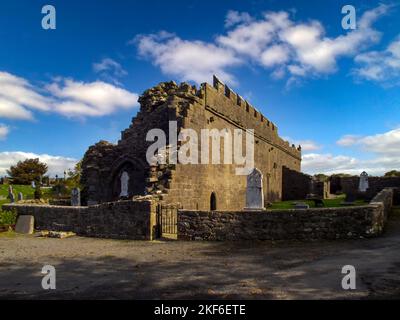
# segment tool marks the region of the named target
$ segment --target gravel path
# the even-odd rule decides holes
[[[302,243],[298,242],[247,242],[243,243],[215,242],[198,242],[156,241],[152,242],[109,240],[76,237],[65,239],[54,239],[17,235],[0,235],[0,298],[43,299],[190,299],[218,299],[222,298],[265,299],[331,299],[400,298],[400,218],[392,218],[385,234],[381,238],[347,241]],[[341,287],[341,267],[351,264],[357,269],[357,291],[344,291]],[[46,291],[41,288],[41,270],[44,265],[54,265],[57,273],[57,289]]]

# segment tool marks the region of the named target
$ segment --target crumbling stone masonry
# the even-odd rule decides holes
[[[255,129],[255,167],[262,171],[264,178],[264,196],[265,202],[280,200],[282,196],[282,166],[300,172],[301,162],[301,149],[289,144],[278,136],[278,128],[247,102],[215,78],[213,87],[205,82],[199,89],[186,83],[178,85],[173,82],[162,83],[144,92],[140,99],[140,110],[128,129],[122,132],[121,138],[116,145],[103,141],[89,148],[84,157],[82,166],[83,204],[94,204],[119,200],[120,192],[120,178],[123,171],[129,174],[129,198],[135,195],[153,195],[165,203],[180,203],[186,209],[209,210],[212,197],[217,210],[239,210],[245,207],[246,176],[235,175],[236,164],[226,165],[184,164],[150,166],[146,160],[146,151],[153,142],[146,142],[146,134],[153,128],[163,129],[169,141],[169,121],[177,121],[178,133],[184,128],[194,129],[200,138],[200,129],[228,129],[232,132],[236,129]],[[221,141],[221,159],[223,159],[223,141]]]

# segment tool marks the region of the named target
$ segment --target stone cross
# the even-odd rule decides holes
[[[71,206],[81,206],[81,200],[80,189],[78,188],[73,188],[71,192]]]
[[[264,205],[263,182],[263,176],[260,170],[254,168],[252,172],[247,176],[246,201],[246,205],[245,210],[264,210]]]
[[[128,173],[125,171],[124,171],[121,176],[121,190],[120,197],[128,197],[128,192],[129,178],[130,180]]]
[[[23,196],[22,192],[19,192],[18,195],[18,199],[17,197],[18,201],[22,201],[23,200]]]
[[[361,173],[359,183],[359,191],[362,192],[366,192],[369,187],[368,176],[368,175],[365,171]]]

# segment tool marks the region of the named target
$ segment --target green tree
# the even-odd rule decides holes
[[[66,183],[65,183],[67,187],[71,189],[74,188],[80,188],[81,171],[82,161],[81,159],[75,166],[73,170],[68,170],[67,174]]]
[[[44,174],[48,171],[48,167],[46,164],[39,161],[39,159],[28,159],[18,162],[16,166],[11,166],[7,173],[11,179],[13,184],[22,184],[26,185],[31,183],[33,181],[39,183]]]
[[[339,173],[331,175],[331,177],[339,177],[343,178],[348,177],[352,177],[352,175],[343,173]]]
[[[392,171],[386,172],[384,176],[387,177],[400,177],[400,171],[394,170],[390,170]]]
[[[319,181],[327,181],[329,177],[330,176],[328,176],[324,174],[320,173],[321,174],[315,174],[314,177]]]

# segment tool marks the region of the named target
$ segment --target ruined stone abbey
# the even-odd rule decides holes
[[[162,164],[150,165],[146,159],[146,153],[152,142],[146,141],[146,135],[151,129],[158,128],[169,134],[169,121],[176,121],[178,134],[184,128],[194,129],[200,135],[201,129],[236,130],[254,130],[254,167],[258,168],[263,175],[264,202],[270,202],[282,199],[283,177],[284,171],[300,172],[301,164],[301,148],[290,144],[279,137],[277,126],[266,118],[246,101],[214,77],[213,87],[205,82],[199,89],[186,83],[178,85],[173,82],[162,83],[144,92],[140,99],[140,110],[128,129],[122,132],[121,138],[116,145],[102,141],[90,147],[84,157],[82,167],[83,200],[87,205],[114,201],[139,195],[153,195],[164,203],[179,203],[184,209],[199,210],[241,210],[245,207],[246,197],[246,176],[235,174],[236,164]],[[121,190],[121,178],[127,183],[126,190]],[[221,154],[225,144],[221,143]]]

